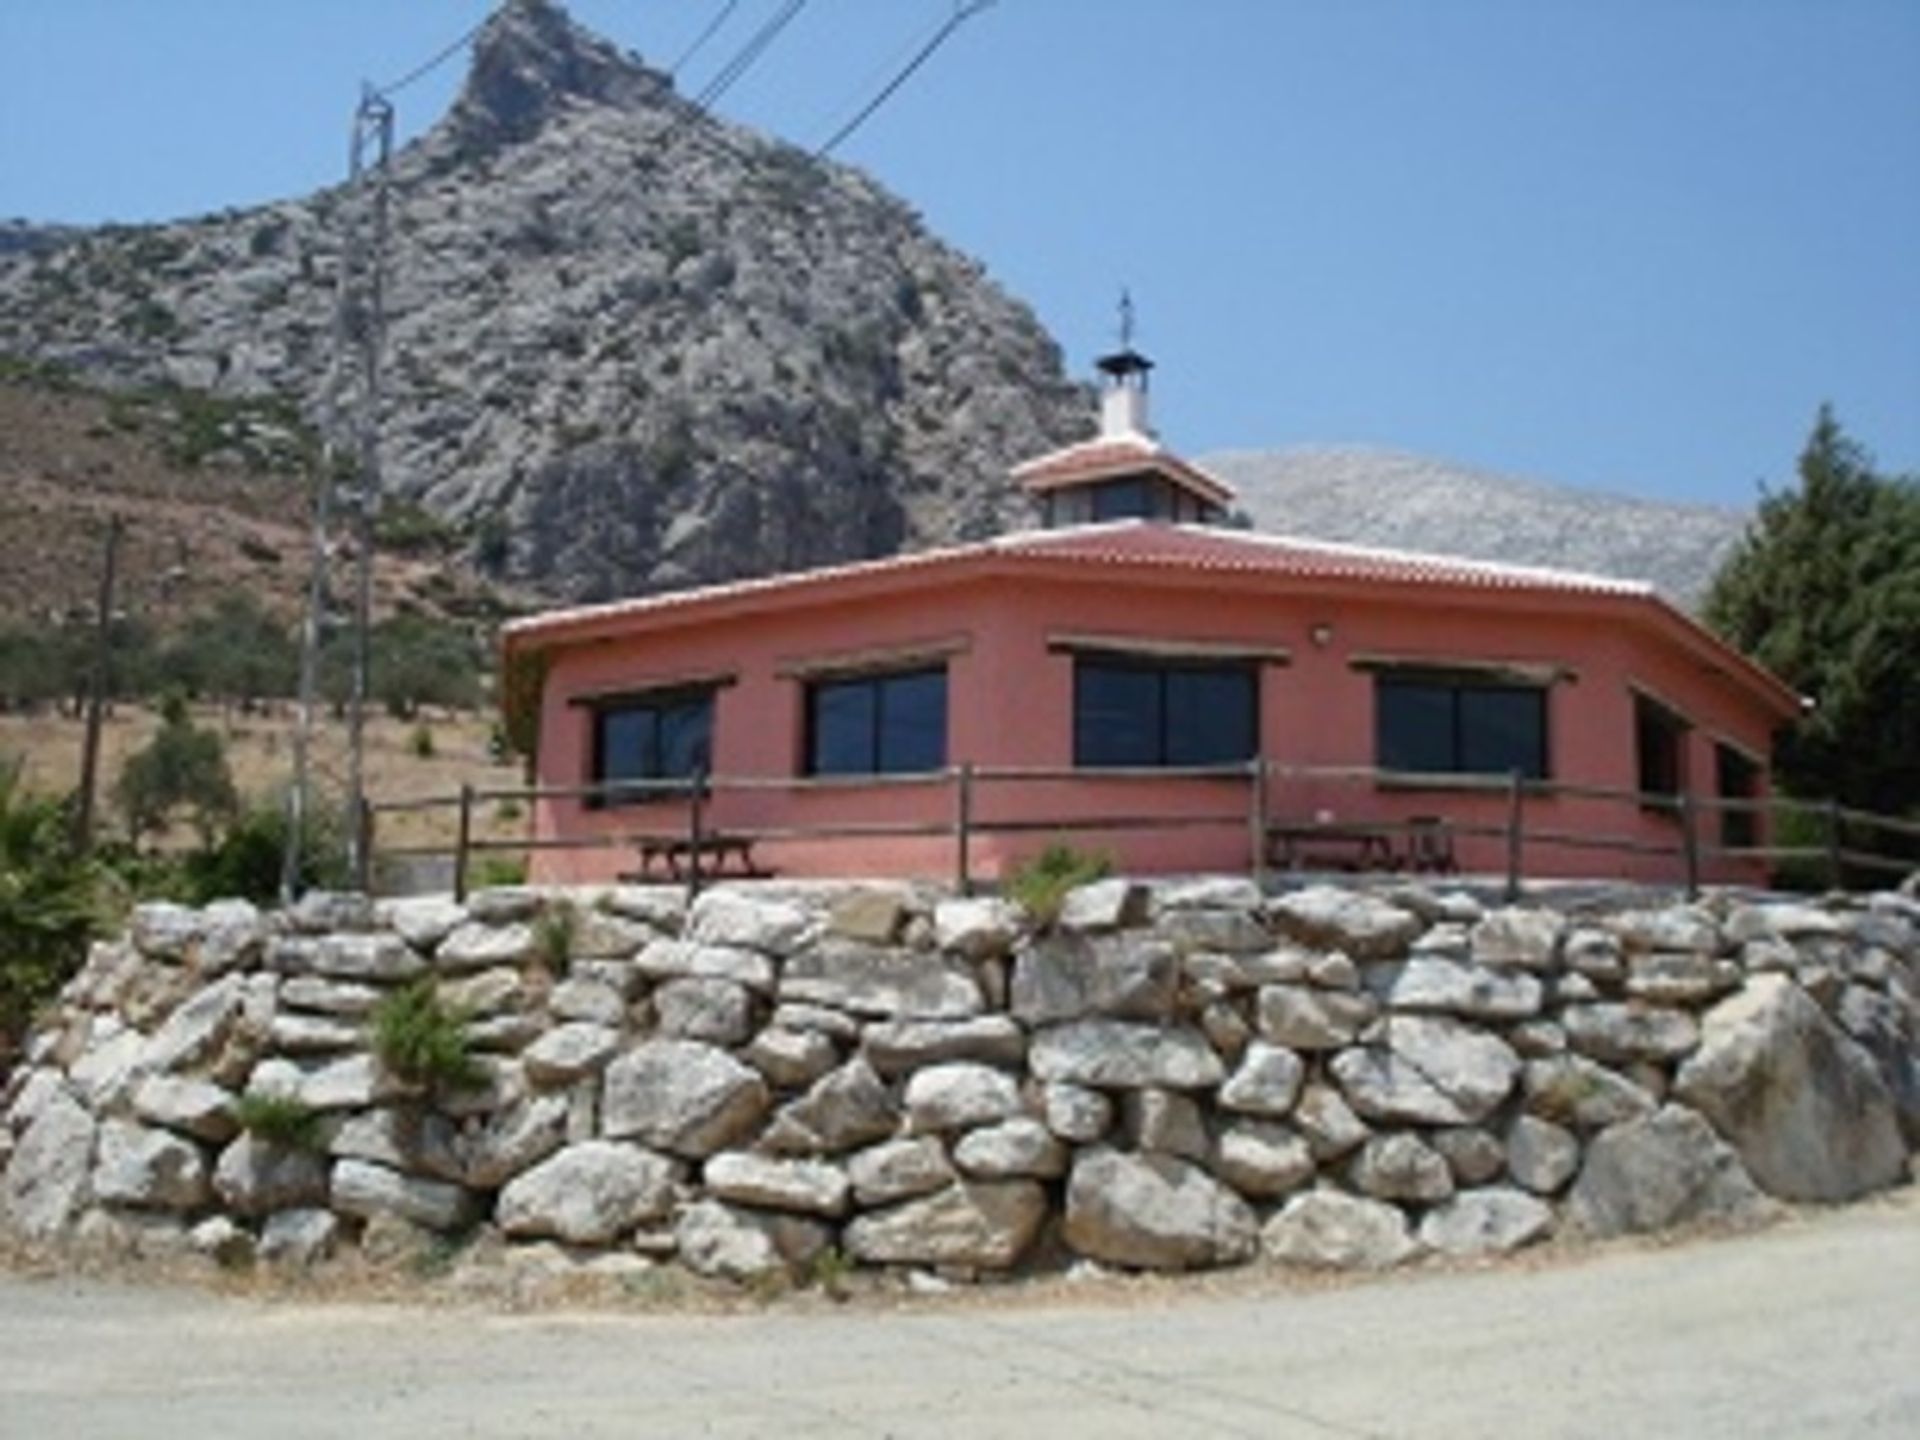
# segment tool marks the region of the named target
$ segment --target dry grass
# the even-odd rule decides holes
[[[371,717],[367,728],[367,791],[377,802],[453,795],[463,781],[485,788],[511,788],[525,783],[518,763],[496,764],[489,754],[492,717],[487,713],[435,712],[416,721],[398,721],[382,713]],[[292,769],[294,713],[291,705],[277,705],[267,712],[248,714],[209,706],[196,709],[194,722],[222,734],[236,785],[245,800],[265,799],[287,783]],[[68,793],[78,782],[83,726],[78,719],[46,713],[29,716],[0,714],[0,754],[22,757],[27,788],[44,793]],[[143,706],[119,705],[106,722],[102,736],[101,812],[109,828],[118,824],[109,796],[127,756],[147,743],[160,723],[157,713]],[[383,846],[445,843],[453,839],[455,811],[448,809],[382,817],[378,843]],[[314,736],[313,770],[317,783],[336,793],[343,792],[347,773],[345,723],[323,714]],[[485,804],[475,812],[475,834],[488,839],[513,839],[525,834],[527,816]],[[414,735],[423,725],[432,738],[432,755],[417,755]],[[163,843],[187,843],[182,832]]]

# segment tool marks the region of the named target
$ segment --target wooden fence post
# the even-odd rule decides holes
[[[693,778],[689,808],[687,899],[690,905],[698,895],[701,882],[701,856],[703,833],[703,802],[707,776],[703,769],[696,772]]]
[[[462,781],[459,794],[456,839],[452,882],[454,903],[464,903],[467,896],[467,877],[471,837],[473,790],[471,783]]]
[[[358,841],[354,879],[355,886],[361,894],[372,895],[373,855],[376,821],[373,803],[363,796],[359,800],[358,812],[356,819]]]
[[[1519,899],[1522,847],[1523,779],[1521,771],[1516,768],[1509,772],[1506,838],[1506,877],[1505,894],[1507,903],[1514,903]]]
[[[1268,802],[1267,783],[1267,768],[1263,753],[1256,753],[1249,763],[1251,787],[1249,814],[1250,871],[1255,887],[1265,889],[1267,861],[1266,830]]]
[[[962,761],[955,771],[956,786],[955,834],[956,856],[956,893],[963,897],[972,894],[970,856],[973,798],[973,765],[971,761]]]
[[[1700,879],[1700,863],[1697,810],[1691,796],[1683,791],[1676,796],[1676,809],[1681,828],[1686,894],[1689,901],[1698,899]]]

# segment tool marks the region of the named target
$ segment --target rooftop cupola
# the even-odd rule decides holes
[[[1103,376],[1099,432],[1095,437],[1016,465],[1011,478],[1037,500],[1042,524],[1048,528],[1131,519],[1202,524],[1219,522],[1236,497],[1233,488],[1164,448],[1153,433],[1148,420],[1148,379],[1154,364],[1133,345],[1134,314],[1130,296],[1121,299],[1120,349],[1094,362]]]

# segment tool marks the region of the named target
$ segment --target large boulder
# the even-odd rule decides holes
[[[1796,984],[1780,974],[1753,977],[1742,991],[1716,1005],[1704,1018],[1699,1049],[1677,1072],[1674,1095],[1703,1114],[1739,1151],[1749,1173],[1767,1193],[1792,1200],[1839,1201],[1897,1182],[1905,1173],[1907,1154],[1893,1100],[1870,1053],[1842,1032]]]
[[[775,966],[768,957],[755,951],[736,947],[696,944],[680,940],[656,939],[640,951],[634,961],[635,969],[647,978],[660,981],[684,978],[729,980],[761,993],[770,993],[775,983]]]
[[[1406,1215],[1396,1206],[1327,1189],[1317,1189],[1294,1197],[1265,1226],[1260,1236],[1264,1255],[1283,1264],[1318,1269],[1384,1269],[1399,1264],[1415,1255],[1419,1248],[1409,1234]]]
[[[225,1208],[245,1216],[258,1216],[281,1210],[307,1208],[325,1203],[329,1188],[329,1166],[326,1157],[303,1147],[276,1143],[245,1133],[224,1148],[215,1165],[213,1185]]]
[[[1271,984],[1260,987],[1257,1003],[1257,1022],[1260,1033],[1268,1040],[1291,1049],[1313,1051],[1339,1049],[1353,1043],[1362,1029],[1376,1017],[1377,1005],[1370,997],[1338,990],[1326,990],[1302,984]]]
[[[814,1259],[830,1243],[830,1231],[823,1223],[790,1213],[762,1211],[707,1198],[682,1208],[675,1222],[674,1237],[681,1261],[695,1273],[746,1282],[762,1276],[787,1272]]]
[[[856,1152],[846,1162],[855,1200],[862,1206],[879,1206],[929,1193],[947,1186],[956,1176],[939,1136],[921,1136],[884,1142]]]
[[[1643,1060],[1670,1061],[1688,1054],[1698,1042],[1698,1027],[1691,1013],[1642,1003],[1602,1003],[1567,1006],[1560,1018],[1572,1049],[1608,1064],[1625,1064]]]
[[[1437,1125],[1474,1124],[1492,1112],[1509,1094],[1520,1068],[1519,1058],[1505,1041],[1483,1029],[1440,1016],[1395,1015],[1381,1026],[1384,1047],[1355,1048],[1338,1053],[1330,1064],[1331,1072],[1357,1111],[1372,1119]]]
[[[960,1170],[976,1179],[1028,1178],[1057,1179],[1066,1169],[1068,1149],[1039,1120],[1026,1116],[1017,1116],[993,1125],[976,1128],[962,1137],[954,1147],[953,1160]]]
[[[607,1245],[636,1226],[663,1218],[670,1208],[680,1167],[673,1161],[637,1145],[615,1141],[589,1140],[564,1148],[512,1180],[500,1193],[495,1217],[502,1231],[512,1236],[547,1236],[578,1245]]]
[[[1064,1238],[1076,1252],[1102,1262],[1140,1268],[1181,1269],[1232,1263],[1249,1259],[1256,1246],[1256,1221],[1244,1200],[1196,1166],[1168,1155],[1126,1153],[1095,1146],[1077,1155],[1068,1184]]]
[[[764,1137],[765,1148],[792,1153],[836,1153],[885,1138],[893,1134],[899,1119],[898,1107],[884,1082],[866,1061],[858,1057],[820,1077],[806,1092],[779,1110]]]
[[[904,1100],[913,1130],[924,1133],[961,1129],[998,1122],[1020,1113],[1023,1107],[1017,1083],[1009,1072],[971,1062],[959,1061],[930,1066],[914,1073],[906,1083]]]
[[[47,1241],[65,1233],[87,1205],[97,1130],[94,1117],[62,1088],[46,1093],[14,1149],[0,1184],[0,1221],[28,1241]]]
[[[705,891],[695,901],[687,917],[685,938],[698,944],[735,947],[778,957],[795,955],[816,927],[815,919],[802,907],[789,901],[749,895],[737,890],[721,887]]]
[[[1367,975],[1389,1007],[1397,1011],[1438,1012],[1485,1020],[1523,1020],[1539,1014],[1543,1003],[1543,987],[1538,977],[1518,968],[1501,969],[1470,965],[1437,956],[1416,956],[1401,965],[1376,967]]]
[[[1553,1211],[1544,1201],[1522,1191],[1504,1186],[1462,1191],[1427,1213],[1419,1226],[1419,1240],[1430,1249],[1452,1256],[1476,1256],[1509,1252],[1545,1235],[1553,1226]]]
[[[1025,1057],[1027,1042],[1025,1032],[1010,1016],[992,1013],[968,1019],[947,1021],[915,1020],[878,1021],[864,1027],[861,1038],[862,1053],[879,1074],[893,1076],[947,1061],[972,1061],[1017,1068]]]
[[[1649,1116],[1617,1124],[1602,1131],[1592,1142],[1570,1197],[1567,1214],[1575,1227],[1597,1237],[1657,1230],[1685,1223],[1712,1220],[1750,1220],[1766,1214],[1766,1204],[1734,1150],[1718,1137],[1703,1116],[1683,1106],[1670,1104]]]
[[[430,1230],[447,1232],[462,1229],[476,1216],[478,1198],[457,1184],[404,1174],[375,1163],[357,1159],[342,1159],[334,1166],[328,1198],[334,1211],[368,1220],[390,1215]]]
[[[952,1266],[1002,1270],[1018,1262],[1038,1233],[1047,1211],[1046,1195],[1039,1183],[1029,1180],[959,1182],[934,1193],[859,1216],[847,1225],[842,1240],[849,1256],[865,1263]]]
[[[724,1051],[695,1041],[657,1039],[643,1042],[614,1060],[606,1069],[603,1082],[602,1129],[609,1138],[636,1138],[648,1145],[693,1158],[701,1158],[726,1147],[760,1120],[770,1100],[761,1075]]]
[[[721,1199],[770,1209],[836,1217],[846,1212],[850,1185],[847,1173],[835,1164],[823,1160],[778,1158],[740,1150],[713,1155],[705,1163],[702,1179],[708,1192]]]
[[[1180,971],[1178,955],[1170,944],[1141,931],[1094,937],[1068,933],[1040,936],[1020,947],[1015,958],[1008,1006],[1015,1018],[1029,1025],[1039,1025],[1097,1014],[1148,1020],[1166,1019],[1172,1013]]]
[[[210,1196],[206,1159],[197,1145],[170,1132],[116,1119],[107,1121],[100,1127],[92,1185],[94,1198],[104,1203],[131,1207],[187,1211],[201,1207]]]

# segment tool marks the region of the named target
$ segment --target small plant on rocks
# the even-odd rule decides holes
[[[318,1145],[319,1113],[296,1096],[277,1092],[250,1092],[239,1097],[234,1104],[234,1115],[243,1130],[258,1139],[295,1149],[314,1149]]]
[[[1054,842],[1045,847],[1038,855],[1016,867],[1007,878],[1005,889],[1007,896],[1020,904],[1041,928],[1049,927],[1057,917],[1066,894],[1077,887],[1106,877],[1112,870],[1112,859],[1104,853],[1083,851],[1065,842]]]
[[[538,961],[556,978],[566,975],[570,964],[578,927],[578,915],[571,905],[561,903],[552,905],[543,911],[534,922],[535,954]]]
[[[484,1075],[473,1053],[464,1015],[443,1001],[429,980],[420,980],[399,989],[380,1002],[372,1012],[372,1047],[383,1064],[394,1074],[412,1083],[444,1090],[473,1089],[484,1081]]]

